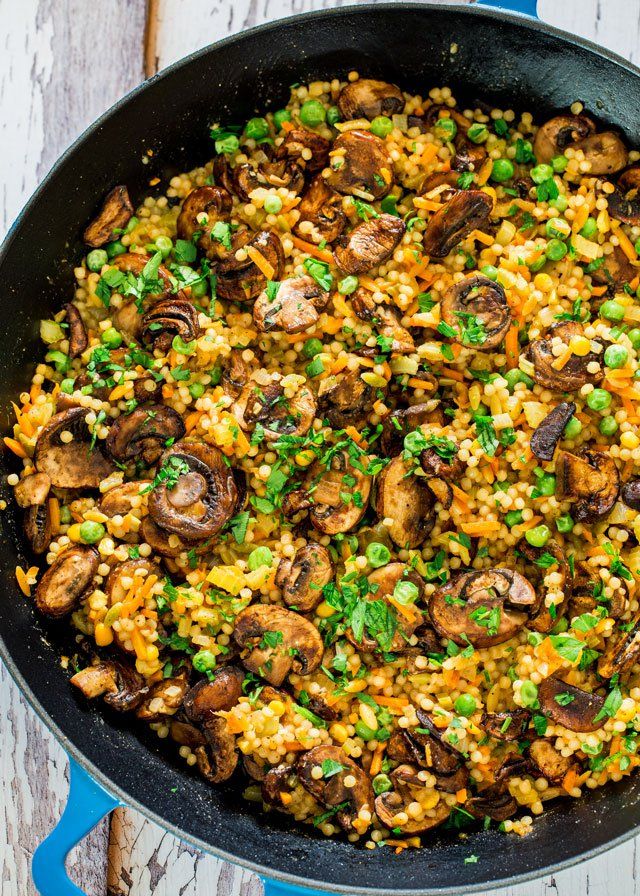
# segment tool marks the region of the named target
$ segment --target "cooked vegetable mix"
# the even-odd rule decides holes
[[[619,780],[639,765],[640,699],[640,412],[640,199],[640,155],[576,104],[545,123],[509,110],[459,109],[448,87],[411,97],[394,85],[349,74],[349,80],[294,86],[287,107],[237,123],[212,125],[212,161],[163,185],[135,207],[124,184],[113,187],[85,229],[86,257],[77,260],[75,295],[39,330],[47,352],[15,408],[16,422],[5,444],[23,468],[9,476],[37,565],[16,570],[19,587],[43,615],[72,624],[79,644],[71,682],[85,696],[146,722],[212,785],[232,778],[247,800],[370,848],[427,846],[433,828],[484,824],[525,835],[546,802]]]

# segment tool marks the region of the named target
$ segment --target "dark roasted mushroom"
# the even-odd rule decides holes
[[[234,254],[218,265],[217,295],[222,299],[238,303],[252,302],[266,287],[267,280],[277,281],[281,279],[284,266],[284,254],[281,241],[276,233],[269,231],[260,231],[242,247],[259,253],[272,271],[268,279],[263,270],[256,265],[249,254],[243,262],[238,262]]]
[[[331,144],[329,140],[314,132],[304,128],[298,127],[287,132],[283,141],[277,149],[276,154],[276,159],[286,159],[294,161],[308,172],[313,175],[327,166]],[[302,155],[305,150],[311,152],[311,158],[307,159]]]
[[[387,518],[393,521],[388,527],[389,536],[400,549],[412,549],[418,547],[424,540],[435,524],[435,509],[436,498],[425,477],[414,475],[413,465],[401,456],[397,456],[381,471],[376,484],[376,513],[381,520]]]
[[[351,130],[342,134],[335,140],[330,156],[331,173],[328,179],[328,185],[339,193],[360,196],[363,192],[375,200],[387,195],[393,184],[393,164],[384,142],[368,131]]]
[[[337,265],[348,274],[362,274],[381,264],[391,256],[405,234],[406,226],[402,218],[389,214],[381,214],[360,223],[348,234],[338,238],[333,252]]]
[[[58,555],[52,565],[47,569],[37,586],[35,594],[35,602],[39,611],[52,618],[60,618],[70,613],[76,608],[85,592],[89,589],[97,572],[99,564],[98,552],[93,548],[85,545],[74,545]]]
[[[191,242],[197,233],[197,244],[210,260],[215,261],[226,258],[230,251],[224,244],[224,238],[228,231],[223,219],[230,214],[232,206],[232,199],[228,191],[219,186],[206,185],[193,189],[184,200],[177,222],[177,233],[180,238]],[[223,223],[222,229],[215,230],[217,224]]]
[[[34,454],[34,464],[38,472],[47,474],[53,486],[61,488],[97,488],[102,480],[109,476],[114,469],[111,463],[104,455],[99,444],[91,446],[92,435],[85,420],[89,411],[86,407],[72,407],[53,416],[40,432],[36,442]],[[63,441],[62,436],[68,432],[72,437],[72,441]]]
[[[25,477],[18,482],[14,488],[14,492],[17,504],[23,509],[44,504],[49,494],[51,483],[49,476],[45,473],[34,473]]]
[[[620,496],[623,502],[629,507],[634,510],[640,510],[640,478],[634,478],[627,481],[622,487]]]
[[[285,808],[285,803],[283,799],[283,794],[290,794],[295,787],[297,781],[297,777],[293,767],[285,764],[282,764],[268,770],[262,777],[262,798],[267,805],[274,806],[283,809]]]
[[[133,668],[129,665],[112,660],[108,660],[86,668],[76,673],[70,680],[73,685],[78,688],[87,699],[94,699],[102,695],[106,704],[117,711],[124,712],[135,710],[146,696],[148,689],[145,685],[143,677]]]
[[[476,818],[490,818],[495,821],[501,822],[513,816],[518,811],[518,804],[502,781],[481,789],[475,796],[468,799],[464,804],[464,809]]]
[[[392,616],[395,620],[394,628],[390,633],[387,629],[377,638],[364,631],[359,635],[351,628],[347,630],[347,635],[354,645],[361,649],[369,652],[378,651],[400,653],[407,649],[409,640],[423,620],[421,612],[416,605],[424,599],[424,582],[418,574],[401,562],[393,562],[373,571],[368,577],[370,593],[362,599],[375,602],[384,601],[389,606],[393,608],[392,600],[398,605],[398,600],[394,590],[406,582],[414,589],[415,601],[410,601],[402,608],[406,611],[401,614],[392,609]]]
[[[530,724],[531,716],[527,709],[515,709],[494,713],[484,712],[481,719],[480,726],[487,734],[498,740],[509,742],[521,740]]]
[[[144,344],[150,346],[164,354],[169,353],[174,337],[178,336],[185,344],[197,339],[200,334],[200,328],[198,318],[198,313],[192,303],[185,301],[175,301],[170,299],[158,302],[149,310],[145,314],[142,319],[141,339]]]
[[[469,643],[478,648],[493,646],[512,638],[526,623],[530,613],[537,605],[538,599],[530,582],[517,572],[509,569],[496,568],[486,570],[460,573],[434,592],[429,601],[429,613],[433,626],[442,637],[450,638],[461,646]]]
[[[395,410],[384,419],[381,443],[385,456],[395,456],[404,449],[404,436],[425,424],[434,424],[438,426],[444,426],[445,418],[439,400],[431,399],[426,402]]]
[[[640,659],[640,613],[636,613],[630,624],[627,631],[623,631],[609,640],[605,651],[599,660],[597,668],[599,675],[605,678],[611,678],[615,675],[621,675],[629,671]]]
[[[591,274],[592,279],[595,283],[606,285],[611,290],[620,289],[637,275],[637,269],[633,266],[620,246],[616,246],[611,253],[603,256],[598,261],[598,267]]]
[[[537,427],[530,441],[531,452],[539,459],[545,461],[552,461],[557,445],[561,438],[565,427],[576,411],[576,406],[574,402],[561,402],[549,413]]]
[[[140,533],[145,542],[150,545],[154,552],[164,557],[173,558],[177,557],[182,553],[201,555],[210,550],[211,542],[210,538],[203,541],[192,541],[183,539],[176,534],[165,530],[159,526],[148,515],[143,518]]]
[[[24,532],[34,553],[39,554],[43,553],[48,549],[52,534],[52,524],[50,510],[47,502],[40,505],[31,505],[25,512],[23,523]]]
[[[243,671],[233,666],[227,665],[219,668],[215,671],[211,680],[202,680],[192,687],[184,696],[183,707],[188,718],[193,722],[199,725],[206,724],[215,718],[218,712],[231,710],[238,702],[242,694],[242,686],[245,676]]]
[[[598,361],[598,355],[591,351],[585,356],[572,355],[565,365],[559,370],[553,366],[557,356],[552,352],[552,339],[559,338],[567,347],[574,337],[583,335],[583,328],[580,323],[573,321],[555,323],[549,330],[547,336],[537,339],[528,346],[527,356],[534,366],[533,377],[538,384],[551,390],[565,392],[577,391],[588,382],[594,382],[597,378],[587,370],[590,363]]]
[[[597,597],[601,589],[601,580],[594,569],[585,562],[578,561],[575,565],[575,570],[569,605],[568,617],[572,618],[587,613],[592,613],[600,607],[606,606],[607,615],[615,619],[619,619],[625,611],[627,589],[624,580],[621,588],[616,589],[610,601],[605,600],[604,595]]]
[[[134,210],[130,200],[126,186],[118,185],[107,194],[99,214],[85,229],[83,237],[85,243],[93,248],[101,247],[106,243],[116,239],[118,232],[126,226],[133,214]]]
[[[117,515],[123,516],[141,507],[144,502],[144,496],[148,491],[152,481],[144,479],[120,484],[106,492],[102,498],[99,507],[100,512],[111,518]]]
[[[595,124],[587,115],[581,115],[564,114],[556,116],[549,120],[538,129],[533,146],[534,153],[538,162],[549,163],[553,157],[563,154],[564,150],[595,133]]]
[[[402,93],[396,85],[374,79],[359,79],[344,85],[338,97],[337,104],[343,120],[347,121],[363,118],[373,119],[382,115],[390,117],[403,111],[405,101]]]
[[[301,277],[285,279],[274,287],[268,285],[266,290],[259,295],[253,307],[253,316],[257,329],[262,332],[281,331],[291,334],[300,333],[317,323],[320,309],[324,308],[329,298],[329,293],[321,289],[314,279],[306,275]]]
[[[150,287],[155,289],[157,284],[158,291],[145,295],[145,305],[152,304],[162,299],[171,298],[181,300],[185,300],[185,294],[180,290],[174,294],[174,280],[166,267],[160,264],[155,280],[150,282]],[[148,256],[137,253],[125,253],[112,259],[109,264],[124,273],[130,273],[137,277],[142,276],[145,268],[150,259]],[[134,300],[122,307],[132,307],[139,314]]]
[[[374,389],[362,379],[358,370],[350,371],[329,376],[321,381],[318,391],[318,407],[321,415],[327,419],[334,429],[343,429],[350,425],[360,428],[367,420],[376,397]]]
[[[388,753],[389,757],[401,762],[409,761],[429,770],[436,778],[436,787],[448,793],[456,793],[467,785],[469,777],[468,769],[464,763],[462,754],[443,737],[443,733],[435,724],[433,717],[422,709],[416,709],[419,728],[401,729],[393,733],[389,742]]]
[[[144,700],[137,710],[136,714],[138,718],[146,722],[153,722],[166,719],[176,713],[180,708],[185,694],[188,688],[188,683],[186,675],[182,674],[177,676],[160,680],[151,685],[148,693]]]
[[[447,290],[441,301],[441,315],[444,321],[456,331],[456,340],[464,345],[473,346],[476,350],[487,351],[496,349],[504,338],[511,324],[511,315],[503,286],[480,274],[474,274],[456,283]]]
[[[228,356],[223,360],[222,367],[221,384],[225,392],[233,398],[237,398],[241,393],[244,387],[249,383],[252,374],[257,367],[255,357],[250,363],[243,358],[243,353],[241,349],[232,349]]]
[[[269,441],[276,441],[283,436],[304,436],[312,426],[316,411],[316,402],[308,386],[302,385],[292,397],[286,397],[284,389],[278,381],[274,381],[267,385],[260,386],[252,382],[246,387],[238,402],[238,409],[244,408],[241,420],[245,426],[253,428],[259,424],[264,428],[265,438]]]
[[[234,638],[243,651],[242,662],[249,671],[259,674],[273,685],[280,686],[291,671],[301,675],[308,675],[320,666],[324,650],[322,639],[316,627],[307,619],[293,611],[272,605],[252,605],[241,611],[235,619]]]
[[[332,243],[342,232],[347,223],[347,218],[341,207],[342,197],[328,186],[326,181],[321,175],[317,175],[308,186],[297,209],[300,215],[299,219],[294,228],[294,232],[316,244],[324,240],[328,243]],[[308,222],[312,225],[311,229],[301,227],[302,222]]]
[[[312,541],[303,547],[298,549],[293,559],[282,558],[278,567],[275,583],[283,592],[283,598],[288,607],[302,613],[312,612],[322,599],[322,588],[333,580],[334,568],[328,549]]]
[[[609,513],[617,500],[620,486],[619,473],[614,459],[603,452],[582,449],[578,455],[561,450],[556,461],[557,490],[560,497],[573,499],[572,516],[577,521],[593,521]]]
[[[551,539],[541,548],[535,547],[530,544],[523,538],[517,545],[517,552],[530,562],[526,568],[527,578],[535,589],[537,596],[537,604],[531,616],[529,625],[533,630],[541,632],[548,632],[553,628],[557,620],[563,616],[568,602],[572,593],[572,580],[571,571],[564,550],[555,540]],[[553,616],[545,603],[545,597],[548,590],[544,583],[545,577],[548,571],[561,576],[558,588],[562,591],[564,596],[561,604],[555,605]],[[553,558],[557,564],[552,564],[549,558]]]
[[[567,773],[577,765],[574,757],[564,757],[553,745],[549,740],[540,738],[533,741],[528,748],[528,754],[542,774],[550,783],[558,784],[562,782]]]
[[[156,405],[143,408],[136,408],[129,414],[118,417],[110,427],[106,442],[107,453],[117,462],[124,463],[140,457],[149,465],[155,463],[162,452],[167,442],[179,440],[185,433],[185,425],[180,415],[170,407],[162,405]]]
[[[618,175],[615,191],[611,194],[607,194],[608,210],[611,217],[631,225],[640,225],[640,165],[633,164]]]
[[[88,346],[88,336],[81,316],[76,306],[71,303],[65,304],[66,321],[69,328],[69,348],[68,353],[71,358],[75,358],[82,354]]]
[[[149,501],[149,512],[154,522],[163,529],[190,540],[201,540],[216,535],[235,511],[238,493],[232,470],[228,467],[222,454],[217,448],[196,442],[181,441],[166,450],[158,461],[159,469],[167,470],[171,474],[151,491]]]
[[[215,784],[228,780],[235,770],[238,760],[235,737],[228,730],[226,720],[220,717],[215,717],[207,722],[202,731],[205,742],[202,746],[195,746],[194,752],[197,762],[198,770],[207,781]]]
[[[596,176],[612,174],[620,171],[627,166],[629,159],[628,152],[623,142],[617,133],[610,131],[606,131],[590,135],[579,142],[572,147],[584,153],[585,161],[590,163],[589,175]]]
[[[366,510],[371,487],[371,477],[353,465],[347,451],[340,451],[333,456],[328,468],[318,463],[313,465],[306,481],[305,491],[310,500],[310,518],[315,528],[324,534],[331,535],[350,531],[360,522]],[[358,463],[366,468],[367,458],[363,455]]]
[[[387,303],[377,304],[369,291],[359,288],[352,298],[353,308],[358,317],[371,322],[383,340],[388,341],[386,346],[391,353],[398,354],[411,354],[416,350],[413,338],[408,330],[401,326],[399,312]],[[374,356],[379,354],[381,350],[378,341],[374,347],[359,350],[359,353]]]
[[[345,831],[353,830],[353,823],[362,809],[374,810],[374,795],[369,777],[340,747],[331,745],[315,747],[300,755],[296,764],[296,771],[301,784],[318,802],[330,809],[336,809],[335,819]],[[318,768],[322,770],[322,764],[328,760],[341,765],[343,769],[327,778],[314,776],[313,769]],[[347,776],[355,778],[355,784],[351,787],[347,787],[344,782]]]
[[[604,705],[604,698],[596,694],[588,692],[564,682],[555,676],[550,676],[543,680],[538,689],[538,696],[541,710],[556,723],[576,732],[594,732],[603,726],[606,716],[601,712]]]
[[[443,258],[475,229],[480,229],[487,224],[493,207],[492,199],[488,194],[478,190],[461,190],[445,203],[429,220],[424,232],[423,243],[425,253],[432,257]]]
[[[397,767],[390,775],[394,788],[377,796],[375,800],[375,811],[380,823],[391,830],[399,829],[400,835],[420,834],[439,826],[449,817],[451,809],[444,800],[440,799],[434,808],[427,811],[422,818],[417,819],[408,815],[406,809],[410,803],[415,802],[415,798],[411,790],[411,784],[420,788],[424,786],[418,777],[416,770],[410,765],[405,764]]]
[[[233,170],[233,189],[243,201],[250,202],[253,191],[260,188],[283,187],[294,193],[298,193],[304,186],[304,173],[298,164],[283,153],[281,159],[271,159],[260,162],[256,169],[252,164],[244,163],[236,166]]]

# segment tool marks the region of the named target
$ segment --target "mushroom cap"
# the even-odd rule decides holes
[[[588,370],[588,365],[594,361],[598,362],[598,356],[591,351],[585,356],[572,355],[568,361],[561,370],[557,370],[552,366],[556,358],[552,350],[552,338],[559,338],[568,346],[572,338],[583,335],[583,326],[576,321],[558,322],[550,328],[547,335],[530,343],[527,354],[534,367],[533,378],[540,385],[551,390],[565,392],[579,391],[587,382],[593,382],[595,378]]]
[[[363,381],[358,370],[354,370],[329,376],[321,381],[318,390],[318,407],[320,412],[329,422],[334,429],[343,429],[351,425],[359,427],[366,423],[376,397],[374,389]]]
[[[447,803],[442,799],[422,818],[418,820],[411,817],[403,824],[397,824],[395,818],[402,813],[406,815],[406,809],[409,804],[415,801],[408,784],[402,781],[402,774],[408,771],[412,766],[400,766],[391,775],[396,789],[384,792],[376,797],[374,805],[376,814],[381,824],[390,829],[400,828],[401,835],[421,834],[438,826],[449,818],[451,810]]]
[[[537,596],[537,603],[532,611],[529,623],[529,627],[535,631],[546,633],[552,630],[558,619],[562,617],[572,593],[572,574],[563,547],[552,538],[541,549],[531,545],[523,538],[517,545],[517,550],[529,563],[526,568],[527,578],[535,589]],[[559,586],[564,595],[562,603],[556,606],[554,616],[552,616],[544,600],[547,590],[544,583],[544,579],[548,568],[538,562],[544,554],[552,556],[556,561],[558,567],[552,571],[561,575]]]
[[[167,531],[156,524],[150,516],[146,514],[142,521],[140,533],[144,541],[151,546],[153,552],[163,557],[172,558],[178,557],[182,553],[193,552],[197,555],[206,554],[211,548],[211,539],[190,541],[182,538],[175,533]]]
[[[640,225],[640,167],[637,163],[631,165],[619,174],[614,193],[606,195],[610,216],[624,223],[632,225]]]
[[[338,267],[350,274],[362,274],[381,264],[391,256],[401,240],[406,230],[405,221],[394,215],[382,213],[359,224],[346,235],[339,238],[333,252]]]
[[[559,452],[556,462],[556,472],[558,487],[558,494],[563,497],[573,499],[572,516],[577,521],[593,521],[609,513],[617,500],[620,486],[620,476],[614,460],[603,452],[582,449],[579,453],[573,454],[567,451]]]
[[[55,561],[45,572],[37,586],[35,594],[35,603],[40,612],[52,618],[61,618],[75,609],[83,595],[91,585],[99,567],[99,556],[94,548],[83,545],[74,545],[58,555]]]
[[[162,292],[151,294],[145,297],[145,305],[153,304],[157,301],[170,298],[182,300],[186,298],[182,289],[174,294],[174,280],[166,267],[160,264],[157,273],[157,281]],[[109,264],[124,273],[130,273],[137,277],[141,276],[146,265],[150,260],[148,256],[137,253],[125,253],[110,260]],[[131,314],[134,310],[139,319],[138,324],[139,328],[140,316],[134,301],[126,302],[122,307],[132,307]]]
[[[314,243],[318,244],[324,240],[328,243],[333,243],[342,232],[347,222],[347,217],[342,209],[342,197],[328,186],[326,179],[318,174],[309,184],[297,209],[300,216],[294,227],[294,232],[300,236]],[[310,222],[314,225],[310,234],[300,229],[301,222]]]
[[[291,334],[300,333],[317,323],[319,317],[318,310],[325,306],[329,298],[329,293],[325,291],[309,276],[304,276],[282,280],[273,299],[265,290],[258,296],[253,308],[253,319],[260,332],[281,331]]]
[[[421,709],[416,709],[419,728],[401,729],[394,732],[389,742],[388,751],[389,757],[401,762],[410,762],[428,770],[435,776],[438,789],[448,793],[456,793],[467,785],[469,778],[469,773],[461,753],[451,744],[443,739],[442,731],[435,724],[433,717],[427,712]]]
[[[444,321],[457,332],[456,340],[464,345],[472,345],[478,351],[488,351],[496,349],[504,338],[511,324],[511,315],[503,286],[480,274],[474,274],[452,285],[443,296],[441,304],[441,315]],[[470,320],[481,325],[481,329],[473,339],[465,338],[467,324]]]
[[[361,810],[366,808],[373,812],[374,804],[374,796],[371,782],[368,776],[339,746],[324,745],[315,747],[301,754],[296,763],[296,771],[301,784],[318,802],[329,808],[334,808],[346,802],[347,806],[336,813],[336,819],[344,830],[349,831],[353,829],[353,821]],[[322,763],[328,761],[342,764],[342,770],[326,779],[322,777],[318,779],[313,777],[313,768],[322,767]],[[355,785],[350,788],[345,787],[344,780],[348,776],[355,777]]]
[[[184,200],[177,221],[177,231],[178,237],[190,242],[196,233],[200,233],[197,244],[210,260],[217,261],[227,256],[229,250],[225,248],[221,242],[212,238],[211,233],[216,223],[229,215],[232,208],[232,198],[228,190],[220,186],[204,185],[191,191]],[[208,215],[206,219],[197,220],[204,214]]]
[[[184,696],[188,689],[188,681],[185,673],[180,675],[160,680],[151,685],[148,693],[136,712],[136,717],[146,722],[153,722],[166,719],[178,711],[182,704]],[[158,709],[158,700],[162,701],[162,707]]]
[[[603,655],[599,658],[597,668],[599,675],[605,678],[610,678],[617,674],[621,675],[629,671],[640,659],[640,613],[637,613],[632,620],[629,631],[622,632],[616,637],[610,639]]]
[[[182,418],[173,408],[163,405],[136,408],[129,414],[119,416],[110,427],[106,442],[106,451],[116,462],[125,463],[141,456],[147,464],[154,464],[169,440],[177,441],[182,438],[186,431]]]
[[[441,427],[446,422],[439,399],[430,399],[424,402],[405,408],[396,409],[386,416],[383,422],[383,428],[381,440],[381,445],[385,455],[393,457],[401,452],[404,446],[404,436],[425,424],[433,424]]]
[[[420,545],[435,525],[435,496],[424,477],[413,475],[413,466],[400,455],[391,460],[379,475],[376,484],[376,495],[375,508],[379,519],[391,518],[393,522],[388,528],[390,538],[400,549],[413,549]]]
[[[316,174],[327,166],[331,142],[321,135],[302,127],[294,127],[285,134],[285,138],[276,150],[276,159],[287,159],[296,162],[310,174]],[[312,154],[310,159],[304,158],[303,153],[307,149]]]
[[[126,226],[132,216],[134,211],[126,186],[118,185],[111,190],[104,199],[101,209],[98,215],[86,228],[83,235],[84,242],[92,248],[98,248],[115,239],[118,232]]]
[[[111,518],[117,515],[123,516],[137,509],[140,510],[146,503],[146,491],[151,484],[151,480],[146,479],[121,483],[110,489],[103,496],[99,505],[100,512]]]
[[[587,115],[561,114],[550,119],[537,130],[533,145],[533,151],[538,162],[548,163],[554,157],[562,153],[568,146],[573,146],[579,141],[595,133],[595,124]]]
[[[27,508],[24,515],[23,526],[25,534],[34,553],[39,554],[44,553],[48,548],[53,534],[51,516],[48,503],[37,505],[33,505]]]
[[[526,578],[514,570],[495,568],[486,570],[465,572],[457,575],[431,595],[429,602],[429,612],[432,624],[440,636],[449,638],[459,645],[470,643],[477,648],[494,646],[512,638],[527,621],[530,613],[539,601],[532,586]]]
[[[194,306],[191,302],[168,299],[156,303],[145,313],[142,319],[142,328],[140,336],[143,343],[168,354],[175,336],[179,336],[185,344],[198,338],[201,332],[198,317],[198,313]]]
[[[357,316],[363,320],[371,321],[374,327],[384,339],[391,340],[389,351],[395,354],[412,354],[416,349],[413,338],[408,330],[400,325],[400,315],[397,309],[386,303],[377,304],[369,291],[359,288],[352,297],[352,306]],[[358,354],[374,357],[380,353],[380,345],[368,346],[358,350]]]
[[[589,174],[593,176],[597,176],[619,172],[627,166],[629,159],[628,152],[623,142],[617,133],[611,131],[599,132],[601,133],[592,134],[576,143],[574,148],[583,152],[586,161],[591,163]]]
[[[14,493],[18,506],[24,509],[30,507],[44,504],[49,494],[51,486],[51,481],[49,477],[46,473],[32,473],[21,479],[14,487]]]
[[[238,754],[235,737],[228,730],[226,720],[220,717],[215,717],[207,721],[202,731],[205,743],[195,748],[194,752],[196,756],[198,769],[204,778],[211,783],[216,784],[228,780],[234,772],[238,762]]]
[[[493,201],[487,193],[479,190],[462,190],[457,192],[434,214],[430,218],[424,232],[423,245],[425,253],[432,257],[443,258],[458,244],[475,229],[482,229],[488,221],[493,207]]]
[[[316,627],[307,619],[295,612],[275,605],[258,604],[247,607],[239,613],[235,620],[234,639],[247,654],[242,660],[244,666],[250,671],[259,674],[273,685],[280,686],[291,670],[302,675],[310,674],[320,666],[324,650],[323,641]],[[265,638],[265,633],[271,633],[272,637]]]
[[[483,818],[488,817],[495,821],[502,822],[514,815],[518,809],[518,803],[502,781],[484,788],[476,795],[468,799],[464,805],[465,810],[477,818]]]
[[[483,712],[479,726],[490,736],[501,741],[511,742],[521,740],[529,726],[531,719],[531,713],[525,709],[515,709],[493,713]]]
[[[368,577],[370,593],[363,599],[369,601],[383,601],[393,608],[389,600],[394,594],[394,590],[399,582],[409,582],[417,588],[418,596],[412,607],[407,609],[406,615],[395,612],[394,607],[395,627],[389,646],[385,645],[384,652],[401,653],[407,649],[407,642],[423,622],[422,612],[416,607],[424,598],[424,582],[420,576],[401,562],[393,562],[371,572]],[[364,630],[359,641],[355,636],[354,631],[350,628],[346,633],[350,641],[358,648],[369,652],[380,651],[381,647],[378,641]]]
[[[144,679],[132,666],[113,660],[108,660],[86,668],[76,673],[70,680],[71,684],[78,688],[86,698],[93,699],[99,696],[104,696],[105,703],[117,711],[124,712],[135,710],[148,693],[148,688],[145,684]]]
[[[598,730],[604,725],[605,719],[604,715],[596,720],[605,703],[604,698],[600,696],[564,682],[553,675],[543,680],[538,689],[538,697],[542,711],[556,723],[576,732],[590,732]]]
[[[263,271],[252,261],[249,255],[240,263],[233,254],[218,265],[217,295],[222,299],[241,304],[251,302],[266,288],[267,278]],[[281,279],[284,267],[284,253],[279,235],[271,231],[261,231],[254,235],[249,232],[243,242],[243,248],[256,250],[274,271],[270,279],[277,282]]]
[[[216,669],[211,680],[205,679],[200,681],[185,693],[183,704],[184,711],[189,720],[197,724],[205,724],[215,717],[217,712],[230,710],[235,706],[242,695],[242,685],[246,674],[237,667],[227,665]]]
[[[313,526],[323,534],[332,535],[349,531],[357,525],[365,514],[371,488],[372,478],[354,466],[347,451],[340,451],[331,458],[328,468],[318,462],[313,465],[306,481],[306,490],[311,499],[310,516]],[[363,466],[367,462],[364,454],[360,460]],[[352,485],[345,485],[345,476]],[[344,498],[349,495],[348,504]]]
[[[334,579],[333,563],[327,547],[311,542],[297,550],[293,560],[283,558],[278,567],[275,583],[283,591],[283,598],[288,607],[302,613],[312,612],[322,599],[322,588]]]
[[[156,485],[149,495],[149,512],[152,519],[160,528],[189,540],[203,540],[217,534],[235,511],[238,493],[232,470],[226,465],[224,456],[218,449],[211,446],[186,440],[177,443],[163,453],[158,461],[159,469],[173,467],[178,470],[177,480],[172,488],[165,481]]]
[[[268,770],[262,777],[262,798],[269,805],[281,808],[285,807],[282,797],[282,793],[289,794],[295,787],[296,783],[296,774],[293,767],[284,763]]]
[[[636,477],[631,479],[630,479],[622,485],[620,496],[623,502],[630,508],[637,511],[640,511],[640,477]]]
[[[603,262],[596,270],[591,273],[591,278],[595,283],[605,285],[611,290],[619,289],[634,278],[636,275],[636,269],[631,263],[619,245],[618,244],[611,253],[602,257]]]
[[[311,429],[316,413],[316,403],[312,393],[306,385],[301,386],[292,397],[285,397],[285,390],[279,381],[275,380],[267,385],[261,386],[251,381],[245,388],[237,403],[237,410],[242,410],[241,423],[246,428],[253,428],[259,423],[264,429],[264,435],[267,441],[274,442],[284,436],[303,436]]]
[[[390,117],[403,111],[405,102],[402,92],[396,85],[375,79],[360,79],[345,84],[338,97],[337,104],[343,121],[365,118],[372,120],[376,117],[382,115]]]
[[[545,778],[551,783],[561,783],[567,773],[577,765],[574,757],[564,757],[554,746],[551,741],[541,738],[532,741],[527,750],[530,758],[535,764]]]
[[[255,358],[250,362],[244,360],[241,349],[232,349],[231,351],[222,362],[222,367],[221,384],[226,394],[236,399],[241,393],[243,388],[249,383],[252,374],[257,368],[258,364]]]
[[[537,427],[530,441],[531,452],[540,460],[548,461],[552,460],[558,443],[568,422],[576,412],[576,406],[574,402],[561,402],[552,409]]]
[[[327,180],[330,187],[340,193],[359,196],[363,191],[375,199],[380,199],[388,193],[393,184],[393,163],[384,142],[368,131],[352,130],[341,134],[335,141],[330,155],[331,159],[330,164],[331,173]],[[387,180],[384,176],[383,170],[387,172]]]
[[[35,445],[34,462],[37,471],[48,475],[52,485],[61,488],[97,488],[102,480],[108,477],[113,471],[112,463],[104,456],[98,443],[90,450],[91,435],[86,420],[89,409],[82,407],[72,407],[53,416],[40,432]],[[74,440],[67,443],[61,441],[60,437],[63,432],[71,432]]]
[[[71,358],[75,358],[82,354],[88,346],[88,336],[82,318],[78,309],[73,303],[68,303],[64,306],[66,315],[66,319],[69,329],[69,349],[68,353]]]

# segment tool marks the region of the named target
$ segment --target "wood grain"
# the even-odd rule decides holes
[[[30,193],[58,155],[94,118],[146,75],[211,42],[261,22],[305,11],[343,4],[343,0],[11,0],[0,0],[0,143],[4,165],[0,180],[0,230],[3,234]],[[131,810],[118,810],[111,819],[107,869],[108,822],[104,822],[70,858],[74,877],[90,896],[235,896],[260,896],[262,888],[256,876],[190,848]],[[64,754],[25,704],[4,669],[0,668],[0,768],[3,784],[0,823],[0,891],[3,896],[35,896],[28,874],[31,852],[60,815],[68,782]],[[640,0],[540,0],[539,13],[545,21],[593,40],[636,62],[640,61]],[[521,886],[500,891],[505,896],[640,896],[638,839],[574,869]],[[483,896],[497,896],[497,890]]]

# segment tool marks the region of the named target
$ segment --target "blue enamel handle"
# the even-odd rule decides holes
[[[265,896],[327,896],[327,894],[316,890],[312,890],[305,887],[301,887],[293,884],[262,878]]]
[[[509,12],[515,12],[537,18],[537,0],[478,0],[478,5],[487,6]]]
[[[70,787],[67,805],[57,825],[35,851],[32,861],[32,874],[35,887],[42,896],[86,896],[71,880],[66,873],[65,862],[69,853],[91,830],[104,817],[121,803],[90,777],[74,760],[70,758]]]

